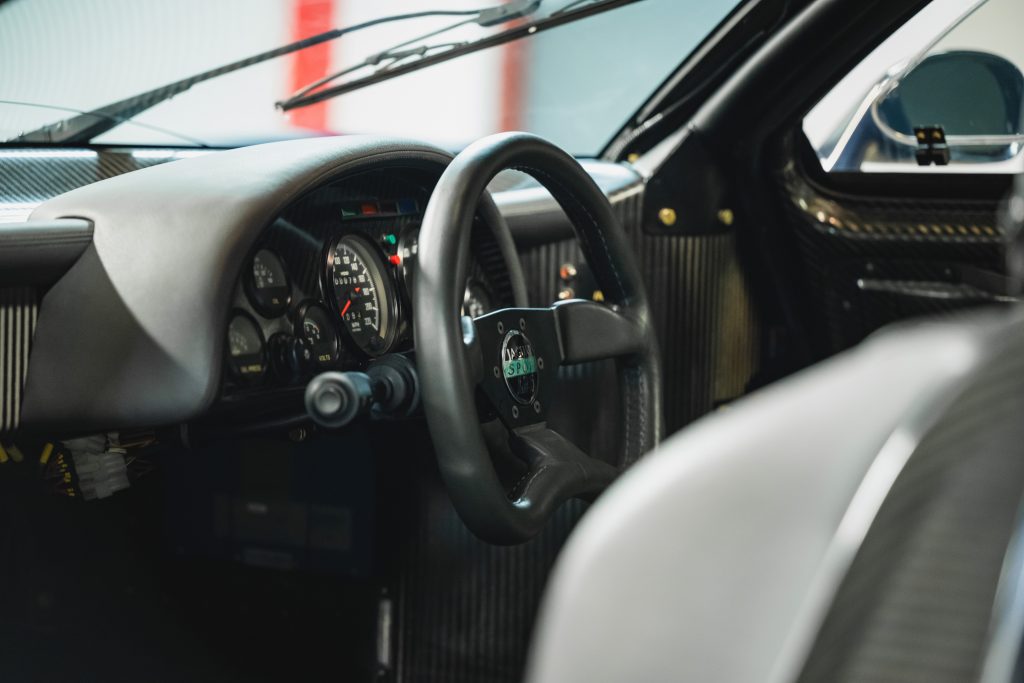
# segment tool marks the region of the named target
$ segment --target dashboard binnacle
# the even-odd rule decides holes
[[[268,226],[247,254],[232,296],[232,306],[226,328],[225,363],[222,398],[232,401],[291,387],[299,387],[319,372],[365,369],[374,359],[391,353],[413,353],[412,306],[420,222],[436,177],[410,169],[382,169],[339,180],[310,192],[287,207]],[[501,252],[490,228],[478,217],[472,233],[463,314],[476,317],[513,303],[512,288]]]

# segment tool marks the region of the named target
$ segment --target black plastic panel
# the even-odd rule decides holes
[[[695,236],[647,232],[641,227],[644,194],[640,191],[620,198],[614,204],[624,227],[631,237],[644,276],[662,356],[663,394],[666,434],[670,434],[719,405],[743,394],[758,365],[758,322],[736,250],[735,234],[730,231]],[[564,285],[559,278],[559,267],[567,262],[579,266],[584,262],[574,241],[562,241],[528,249],[521,254],[531,305],[544,305],[556,300]],[[600,391],[601,380],[594,380],[593,405],[584,409],[588,435],[593,437],[595,452],[605,453],[614,441],[612,419],[593,420],[594,415],[610,416],[609,398]],[[580,382],[597,371],[591,366],[568,369]],[[574,294],[585,297],[591,293],[582,289]]]
[[[1006,273],[1005,236],[998,220],[999,202],[995,200],[903,200],[833,195],[810,184],[791,167],[781,180],[788,198],[786,205],[799,255],[801,286],[805,297],[815,355],[822,357],[850,347],[883,325],[909,317],[942,313],[1005,299],[1006,291],[1001,291]]]

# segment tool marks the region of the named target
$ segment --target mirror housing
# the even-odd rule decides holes
[[[994,54],[975,51],[960,50],[933,54],[891,73],[872,87],[841,135],[833,151],[823,163],[827,171],[859,171],[870,163],[874,170],[894,170],[906,165],[927,165],[931,163],[992,164],[991,168],[1013,173],[1024,151],[1024,76],[1015,64]],[[922,130],[926,134],[922,145]]]
[[[930,55],[915,66],[877,99],[872,109],[877,122],[884,133],[899,133],[899,141],[914,144],[914,129],[924,127],[942,127],[950,146],[984,146],[1013,144],[1021,137],[1022,105],[1024,101],[1024,76],[1014,64],[999,56],[978,51],[952,51]]]

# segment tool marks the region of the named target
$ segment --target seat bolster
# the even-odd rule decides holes
[[[1011,317],[1004,313],[973,316],[969,322],[911,323],[887,329],[854,349],[771,386],[683,430],[635,466],[592,507],[570,539],[557,564],[543,604],[526,676],[531,683],[598,683],[688,681],[744,682],[767,679],[786,665],[785,656],[799,658],[817,626],[856,549],[877,508],[900,468],[899,457],[880,467],[880,452],[910,453],[930,417],[938,414],[966,377],[984,359],[989,343]],[[862,519],[851,519],[851,502],[860,500]]]

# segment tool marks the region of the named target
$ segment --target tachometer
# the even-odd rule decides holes
[[[388,351],[395,337],[396,327],[395,301],[390,283],[383,269],[382,261],[372,245],[359,237],[345,236],[337,241],[328,256],[328,271],[337,307],[337,311],[354,343],[367,354],[379,355]]]

